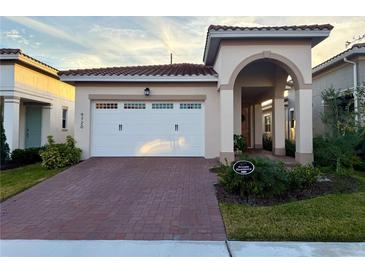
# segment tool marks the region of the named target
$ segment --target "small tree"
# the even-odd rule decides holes
[[[325,109],[321,117],[323,122],[328,130],[328,133],[325,139],[326,148],[328,160],[336,166],[336,172],[340,172],[343,167],[352,165],[351,159],[353,155],[355,155],[356,148],[362,140],[365,131],[363,119],[365,116],[365,107],[364,103],[365,99],[364,87],[359,87],[356,91],[359,104],[356,112],[354,108],[353,90],[347,90],[342,92],[331,87],[322,92],[322,98],[325,105]]]
[[[1,109],[0,107],[0,144],[1,148],[0,155],[1,153],[0,162],[3,163],[4,163],[9,160],[9,155],[10,151],[9,146],[6,141],[6,137],[4,128],[3,123],[2,107]]]

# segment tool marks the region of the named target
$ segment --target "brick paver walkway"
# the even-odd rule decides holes
[[[1,217],[0,222],[2,239],[129,239],[138,240],[143,239],[152,240],[173,239],[186,240],[225,240],[226,236],[222,220],[215,195],[213,185],[217,180],[215,175],[209,172],[208,168],[214,165],[214,161],[201,158],[92,158],[63,172],[32,188],[9,199],[1,204]]]

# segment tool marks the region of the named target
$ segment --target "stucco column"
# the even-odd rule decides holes
[[[4,102],[4,126],[6,138],[6,142],[8,143],[10,150],[11,151],[12,151],[19,148],[19,118],[20,114],[19,110],[20,100],[18,97],[5,97]]]
[[[47,137],[50,135],[51,131],[51,106],[49,105],[45,106],[42,106],[42,117],[41,140],[41,144],[42,146],[46,144],[47,142]]]
[[[250,105],[249,109],[250,113],[249,118],[250,116],[250,140],[249,144],[250,144],[249,148],[254,148],[254,105]]]
[[[240,135],[242,132],[242,117],[241,119],[242,113],[242,109],[241,98],[242,94],[241,89],[236,87],[235,89],[234,87],[234,133]]]
[[[234,131],[234,94],[232,89],[230,90],[220,90],[220,161],[224,164],[226,160],[229,162],[234,161],[233,139]]]
[[[254,124],[254,147],[257,149],[262,149],[263,146],[262,142],[263,134],[263,120],[262,116],[263,116],[261,104],[255,104],[254,109],[254,117],[255,115]]]
[[[285,155],[285,115],[284,98],[274,98],[272,103],[273,109],[272,107],[273,125],[272,137],[273,145],[273,153],[276,155]]]
[[[288,76],[287,72],[283,69],[277,66],[275,73],[275,80],[274,97],[272,103],[272,133],[273,151],[274,155],[285,155],[285,115],[284,96],[284,92]]]
[[[307,164],[313,162],[313,139],[312,116],[312,89],[303,89],[295,91],[295,110],[296,124],[295,131],[296,147],[295,160],[302,164]]]

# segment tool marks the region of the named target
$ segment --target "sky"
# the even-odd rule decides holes
[[[261,16],[239,17],[224,17],[217,17],[0,17],[0,48],[20,48],[25,53],[49,65],[61,70],[80,68],[135,65],[165,64],[170,62],[170,53],[173,53],[173,63],[189,62],[194,63],[202,63],[207,29],[210,24],[217,24],[241,26],[270,26],[331,23],[334,28],[329,38],[312,49],[312,65],[314,66],[345,50],[345,42],[365,34],[365,17],[265,17]]]

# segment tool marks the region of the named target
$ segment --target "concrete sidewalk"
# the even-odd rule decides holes
[[[172,241],[168,240],[158,241],[130,240],[0,240],[0,256],[5,257],[13,256],[46,257],[191,257],[225,257],[229,256],[228,250],[224,241]]]
[[[130,257],[227,257],[231,256],[236,257],[301,257],[311,256],[324,257],[349,256],[365,256],[365,243],[334,243],[312,242],[253,242],[231,241],[226,242],[222,241],[144,241],[122,240],[0,240],[0,255],[4,257],[18,256],[35,257],[41,256],[48,257],[57,257],[62,256],[71,257],[75,257],[79,256],[84,257],[94,256],[101,257],[117,257],[121,256]]]
[[[230,251],[233,257],[348,257],[346,256],[355,257],[360,257],[365,256],[365,243],[351,243],[329,242],[254,242],[230,241],[228,243]]]

